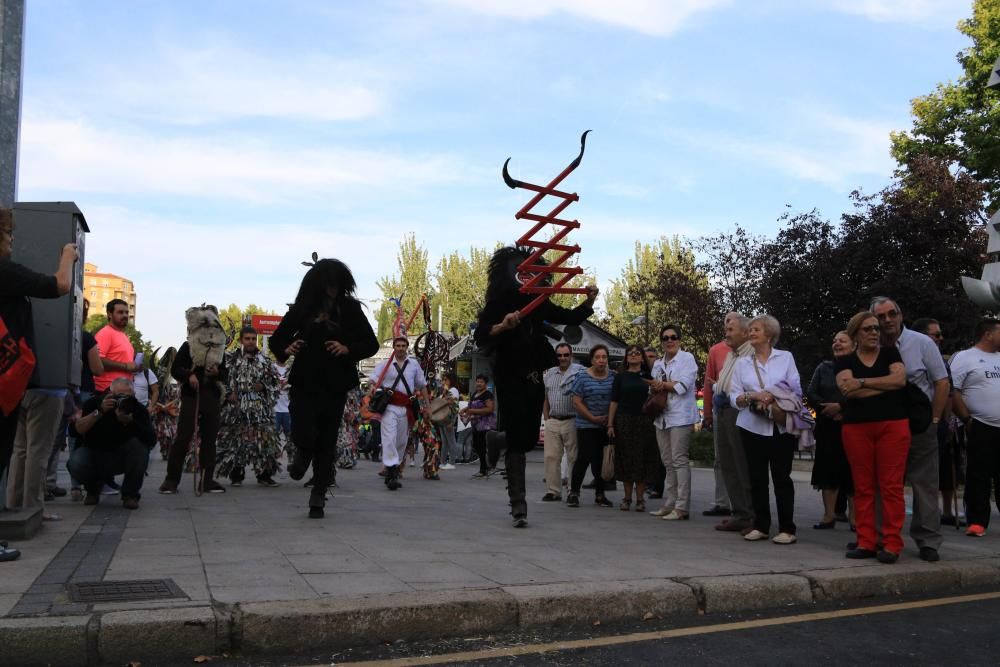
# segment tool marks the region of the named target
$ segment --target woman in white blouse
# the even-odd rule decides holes
[[[749,541],[768,539],[771,523],[768,480],[769,467],[773,482],[778,515],[779,533],[771,540],[777,544],[792,544],[796,542],[796,528],[793,520],[794,502],[794,485],[790,476],[796,439],[785,432],[783,413],[775,403],[774,391],[787,392],[801,397],[800,377],[792,356],[788,351],[773,349],[780,335],[780,324],[773,316],[763,315],[750,320],[749,340],[754,351],[752,355],[739,359],[734,367],[730,395],[733,405],[739,409],[737,424],[746,455],[751,483],[751,496],[755,516],[753,528],[744,538]]]
[[[653,381],[651,386],[654,391],[668,391],[668,399],[664,411],[655,419],[656,437],[661,459],[666,471],[666,481],[663,507],[650,513],[665,520],[688,520],[689,516],[691,474],[689,456],[690,440],[694,425],[698,420],[695,383],[698,369],[696,361],[692,354],[680,348],[681,333],[679,327],[671,324],[662,327],[660,335],[665,355],[655,362],[652,373]]]

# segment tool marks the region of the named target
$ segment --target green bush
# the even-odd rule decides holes
[[[689,453],[689,458],[707,465],[714,466],[715,457],[714,450],[713,434],[709,431],[701,430],[693,432]]]

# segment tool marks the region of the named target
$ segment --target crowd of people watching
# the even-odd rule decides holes
[[[619,510],[647,512],[646,499],[663,500],[648,514],[669,522],[692,518],[691,442],[698,426],[712,432],[715,457],[713,506],[702,514],[722,517],[715,530],[737,533],[745,540],[790,545],[798,541],[792,471],[795,452],[816,447],[811,483],[820,493],[824,513],[813,529],[828,530],[845,520],[858,535],[846,547],[845,557],[895,563],[902,553],[906,507],[904,481],[913,489],[909,532],[923,561],[938,561],[943,525],[960,525],[957,491],[965,481],[966,535],[982,538],[990,522],[990,494],[1000,475],[1000,320],[983,319],[972,344],[946,362],[940,351],[941,327],[934,319],[920,319],[907,329],[900,305],[890,297],[877,297],[832,338],[830,359],[819,364],[804,389],[794,355],[780,347],[781,325],[774,316],[726,315],[724,339],[708,350],[703,383],[704,416],[696,404],[699,368],[679,326],[667,323],[659,332],[661,350],[629,344],[618,368],[611,367],[607,345],[594,345],[584,366],[565,342],[555,345],[557,364],[543,373],[544,500],[578,508],[589,469],[597,507],[613,508],[605,478],[623,484]],[[67,492],[56,483],[61,442],[69,445],[70,498],[93,506],[104,493],[118,493],[125,509],[138,509],[150,452],[158,442],[169,467],[160,493],[175,493],[193,441],[199,441],[208,491],[224,492],[212,474],[216,434],[223,408],[240,400],[227,386],[228,367],[194,368],[185,345],[171,356],[172,377],[152,374],[127,335],[129,304],[116,299],[106,304],[107,324],[94,335],[81,331],[81,378],[78,387],[43,387],[31,376],[13,401],[7,384],[0,407],[0,480],[6,479],[5,508],[42,508],[44,520],[59,520],[44,503]],[[267,412],[285,443],[297,440],[300,455],[321,460],[323,473],[311,480],[310,510],[319,516],[339,453],[323,443],[334,437],[332,414],[321,395],[349,390],[344,402],[358,404],[354,356],[322,358],[288,368],[285,361],[301,351],[292,335],[279,333],[279,361],[261,365],[268,378]],[[488,478],[499,457],[490,451],[490,434],[497,429],[497,401],[486,374],[477,376],[464,402],[453,374],[444,373],[439,387],[427,389],[425,412],[434,425],[440,469],[478,461],[477,478]],[[68,293],[77,251],[71,244],[63,248],[55,273],[45,276],[10,261],[14,225],[9,211],[0,211],[0,315],[6,349],[35,350],[30,299],[52,299]],[[391,434],[388,486],[400,479],[409,443],[405,407],[401,402],[398,423],[381,424],[381,434]],[[256,331],[243,330],[248,340],[228,363],[257,364]],[[396,340],[400,376],[419,393],[426,388],[421,376],[406,377],[407,339]],[[227,475],[235,486],[242,482],[244,460],[234,454]],[[273,487],[273,465],[257,471],[258,483]],[[357,430],[363,421],[356,405],[344,428]],[[305,460],[290,463],[291,478],[302,479]],[[298,425],[289,418],[289,391],[300,412]],[[366,338],[355,345],[366,355],[376,343]],[[13,560],[19,553],[3,545],[0,560]],[[266,391],[262,383],[249,379],[250,393]],[[777,515],[775,527],[771,514],[772,486]],[[607,466],[609,446],[614,454],[610,475]],[[302,313],[311,308],[300,292]],[[958,453],[965,445],[967,466]],[[197,400],[197,410],[182,407]]]

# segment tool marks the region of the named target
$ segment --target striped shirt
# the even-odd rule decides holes
[[[572,379],[579,371],[584,370],[583,366],[577,363],[572,363],[564,373],[557,365],[544,371],[543,379],[549,406],[549,415],[555,417],[575,416],[576,412],[571,397],[567,395],[567,390]]]
[[[590,413],[595,417],[608,415],[615,373],[609,371],[606,377],[602,379],[593,378],[588,372],[582,371],[576,374],[570,393],[571,396],[579,396]],[[586,420],[578,414],[575,420],[575,428],[580,429],[589,429],[606,428]]]

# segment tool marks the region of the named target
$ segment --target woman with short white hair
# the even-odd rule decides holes
[[[797,439],[785,431],[785,414],[775,401],[775,393],[790,393],[801,398],[802,392],[799,374],[791,353],[773,348],[780,336],[780,323],[771,315],[762,315],[751,319],[749,327],[749,340],[754,353],[738,360],[734,366],[729,399],[739,411],[737,422],[749,469],[752,502],[755,515],[753,529],[743,537],[750,542],[768,539],[771,523],[768,470],[773,482],[778,515],[779,533],[771,540],[777,544],[792,544],[796,542],[796,527],[793,520],[794,504],[794,485],[790,476]]]

